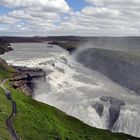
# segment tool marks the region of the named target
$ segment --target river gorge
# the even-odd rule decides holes
[[[54,106],[70,115],[75,117],[81,120],[87,124],[91,126],[103,129],[108,129],[114,132],[121,132],[129,134],[140,138],[140,117],[139,119],[140,111],[140,91],[139,87],[140,81],[139,82],[140,76],[140,60],[138,55],[136,58],[130,57],[125,58],[126,51],[119,48],[118,49],[108,48],[96,48],[89,46],[78,48],[75,52],[71,54],[66,50],[58,46],[54,45],[48,45],[45,43],[14,43],[10,46],[15,50],[1,56],[9,63],[15,66],[19,66],[33,68],[39,68],[43,69],[46,73],[46,79],[34,80],[35,86],[33,97],[34,99],[47,104]],[[122,69],[121,65],[125,65],[125,69]],[[124,77],[122,79],[122,73]],[[130,47],[130,52],[132,52]],[[109,58],[106,56],[110,56]]]

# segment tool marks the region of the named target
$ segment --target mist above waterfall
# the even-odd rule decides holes
[[[79,43],[79,47],[80,49],[83,48],[99,48],[111,50],[116,50],[121,51],[130,52],[130,51],[138,55],[140,55],[140,50],[139,46],[140,42],[139,38],[135,37],[134,38],[132,37],[133,38],[129,37],[97,37],[90,39],[81,43]]]
[[[77,55],[80,56],[81,48],[71,55],[65,50],[57,46],[53,46],[51,49],[44,44],[19,44],[12,44],[14,51],[4,55],[3,56],[9,63],[20,66],[33,67],[37,67],[41,68],[46,71],[46,81],[35,81],[36,85],[36,89],[34,93],[34,99],[51,105],[56,107],[67,113],[72,116],[73,116],[94,127],[105,129],[109,129],[116,132],[122,132],[130,134],[135,136],[140,137],[140,117],[139,119],[140,111],[139,107],[140,105],[140,97],[133,91],[113,81],[104,75],[93,69],[89,69],[88,67],[84,67],[83,63],[77,61]],[[86,47],[82,48],[82,52],[86,51],[86,49],[93,46],[92,42],[87,43]],[[114,119],[110,117],[110,113],[115,115]],[[104,46],[104,48],[109,49],[113,49],[110,44],[109,48]]]

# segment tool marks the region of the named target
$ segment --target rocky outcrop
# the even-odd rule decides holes
[[[35,86],[33,81],[34,81],[35,78],[45,78],[46,74],[42,69],[36,69],[38,68],[33,69],[24,67],[15,67],[16,71],[16,72],[13,78],[10,79],[11,83],[10,85],[14,88],[16,89],[17,88],[21,89],[23,92],[24,93],[28,96],[32,96],[34,88],[34,86]]]
[[[99,116],[102,117],[104,110],[105,107],[109,108],[107,109],[109,110],[105,113],[109,113],[106,115],[108,116],[107,127],[109,130],[112,130],[114,125],[118,119],[119,117],[122,106],[126,105],[125,104],[125,102],[124,101],[114,97],[104,96],[102,98],[101,96],[99,102],[95,102],[92,106],[96,111]]]
[[[122,100],[112,97],[106,96],[104,96],[99,99],[104,102],[108,102],[110,106],[109,109],[109,120],[108,129],[112,130],[113,127],[115,123],[118,119],[120,114],[121,106],[124,106],[125,104],[126,103]]]
[[[10,47],[9,48],[10,44],[8,42],[1,39],[0,40],[0,54],[4,54],[6,52],[14,50]],[[12,73],[13,69],[6,63],[6,61],[0,58],[0,70],[4,72],[9,71],[11,71]]]
[[[53,42],[48,42],[49,45],[57,45],[63,48],[63,49],[67,49],[65,50],[69,51],[69,53],[72,53],[76,50],[80,43],[76,41],[51,41]]]
[[[10,47],[9,48],[10,44],[8,42],[1,39],[0,40],[0,54],[4,54],[6,52],[14,50]]]
[[[118,99],[114,97],[106,96],[104,96],[99,99],[105,102],[110,102],[111,106],[112,105],[122,106],[126,104],[125,103],[123,100]]]
[[[99,116],[102,117],[103,112],[104,108],[104,105],[100,103],[97,102],[92,105],[92,106],[96,111]]]

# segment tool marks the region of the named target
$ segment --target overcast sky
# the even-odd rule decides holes
[[[5,35],[28,36],[39,36],[60,35],[69,35],[92,36],[129,36],[140,35],[140,0],[0,0],[0,35]]]

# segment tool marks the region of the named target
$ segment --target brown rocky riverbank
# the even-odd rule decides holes
[[[10,83],[11,81],[10,85],[14,88],[17,89],[17,88],[19,89],[28,96],[32,96],[34,87],[35,86],[33,80],[34,82],[34,79],[44,78],[45,80],[46,73],[41,69],[35,68],[19,67],[15,67],[16,71],[16,74],[15,72],[14,77],[10,79]]]

